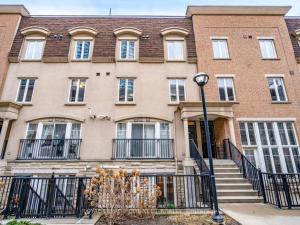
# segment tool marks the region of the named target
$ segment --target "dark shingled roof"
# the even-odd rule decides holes
[[[300,60],[300,48],[297,37],[296,38],[295,30],[300,29],[300,17],[290,17],[285,19],[289,32],[290,36],[294,51],[296,59],[299,60]]]
[[[163,49],[163,39],[160,33],[161,29],[172,27],[180,27],[188,30],[187,42],[188,60],[194,61],[196,57],[196,53],[193,28],[192,19],[187,17],[118,17],[111,16],[113,17],[73,16],[45,16],[35,17],[23,17],[21,22],[10,52],[9,58],[18,58],[24,36],[20,33],[21,29],[31,26],[40,26],[48,29],[51,33],[47,40],[44,52],[44,58],[64,58],[68,57],[71,37],[68,33],[68,29],[76,27],[83,26],[91,27],[99,31],[95,39],[95,44],[93,52],[93,58],[102,58],[100,59],[110,58],[114,59],[115,53],[116,38],[113,33],[116,28],[127,27],[134,27],[142,30],[142,35],[149,35],[150,39],[141,39],[140,41],[139,54],[140,58],[150,58],[163,59],[164,55]],[[52,37],[56,34],[63,34],[63,40],[56,40]]]

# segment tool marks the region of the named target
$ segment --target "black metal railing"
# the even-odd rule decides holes
[[[86,214],[92,214],[89,198],[84,195],[84,190],[90,188],[92,184],[92,178],[88,177],[56,177],[53,175],[50,177],[20,177],[6,176],[0,177],[1,184],[0,193],[0,204],[2,213],[4,217],[13,216],[17,218],[43,218],[73,216],[81,217]],[[143,186],[142,189],[149,189],[143,193],[152,193],[150,188],[154,189],[154,185],[160,186],[161,194],[156,200],[156,209],[202,209],[211,207],[210,182],[210,174],[203,174],[201,175],[142,175],[138,177],[140,184],[142,180],[147,179],[149,185]],[[99,196],[104,196],[102,203],[100,198],[101,208],[110,207],[110,203],[104,195],[101,195],[101,186]],[[134,204],[129,204],[127,208],[133,208]],[[143,198],[140,194],[137,198]],[[133,202],[137,202],[137,199],[133,199]],[[143,197],[148,198],[148,196]]]
[[[261,175],[262,184],[264,192],[264,202],[272,204],[277,206],[280,208],[285,207],[289,208],[296,207],[300,207],[300,174],[278,174],[266,173],[262,172]]]
[[[174,158],[173,149],[173,139],[112,139],[113,143],[112,156],[113,159],[170,159]]]
[[[247,178],[252,185],[253,189],[258,191],[258,195],[263,195],[260,183],[260,170],[255,167],[247,158],[245,155],[244,156],[240,150],[232,143],[231,143],[229,139],[225,139],[224,141],[223,139],[223,146],[229,150],[225,149],[226,152],[229,152],[230,157],[235,163],[239,168],[244,178]]]
[[[20,141],[19,150],[18,154],[17,159],[26,160],[49,160],[72,159],[79,159],[80,153],[81,139],[21,139]]]
[[[198,167],[201,174],[204,173],[210,173],[209,169],[206,163],[200,153],[197,146],[194,141],[195,140],[190,139],[189,141],[190,145],[190,157],[194,159]]]
[[[2,149],[0,158],[3,159],[4,159],[7,147],[8,142],[7,138],[5,141],[4,139],[3,148]]]

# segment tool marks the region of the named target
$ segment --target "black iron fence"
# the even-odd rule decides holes
[[[19,150],[18,154],[17,159],[24,160],[52,160],[73,159],[79,159],[80,155],[80,151],[81,139],[21,139],[20,141]]]
[[[194,140],[191,139],[189,140],[190,144],[190,157],[195,160],[196,163],[199,169],[201,174],[206,173],[210,173],[209,169],[206,163],[203,158],[199,152],[198,148],[194,141]]]
[[[113,143],[112,156],[113,159],[170,159],[174,158],[173,149],[173,139],[112,139]]]
[[[0,177],[0,209],[4,217],[13,216],[17,218],[32,218],[76,216],[81,217],[86,213],[90,212],[90,208],[89,201],[83,192],[92,185],[92,178],[88,177],[56,177],[53,175],[50,177],[22,177],[4,176]],[[204,175],[147,175],[139,176],[140,181],[147,178],[149,185],[142,188],[149,188],[147,193],[151,193],[151,189],[155,185],[159,186],[162,193],[156,200],[156,209],[199,209],[211,207],[210,184],[210,174]],[[105,204],[108,204],[105,198],[104,200]]]

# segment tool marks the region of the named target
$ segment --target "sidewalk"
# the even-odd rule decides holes
[[[219,208],[225,213],[243,225],[300,225],[300,209],[294,209],[290,210],[284,209],[279,209],[274,206],[261,203],[229,203],[225,204],[220,204]]]

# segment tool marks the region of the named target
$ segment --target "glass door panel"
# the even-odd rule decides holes
[[[53,136],[54,124],[44,124],[43,126],[41,138],[42,139],[39,143],[39,156],[43,157],[43,158],[47,157],[51,157],[52,153],[52,148]]]
[[[131,147],[130,156],[133,158],[138,158],[142,157],[143,145],[143,124],[138,124],[134,123],[136,124],[132,124],[131,139]]]
[[[144,141],[143,156],[147,158],[150,157],[154,157],[155,155],[155,125],[153,124],[145,124],[144,127]]]
[[[64,155],[65,143],[66,125],[67,124],[55,124],[53,139],[53,155],[56,157],[63,157]]]

